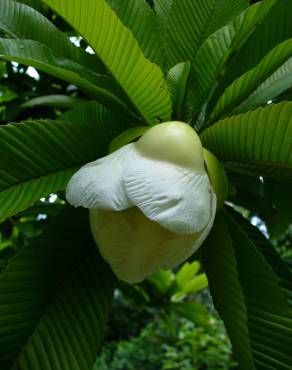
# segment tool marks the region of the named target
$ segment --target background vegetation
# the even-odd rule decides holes
[[[227,208],[218,215],[214,229],[202,251],[180,269],[173,272],[159,272],[139,285],[129,286],[118,283],[97,255],[88,229],[86,212],[75,213],[65,205],[64,185],[80,164],[106,154],[110,141],[133,124],[120,102],[111,97],[106,103],[102,94],[92,92],[92,85],[81,88],[75,75],[71,81],[63,73],[74,70],[88,82],[97,84],[101,81],[71,63],[82,61],[94,71],[100,67],[98,58],[84,56],[85,50],[92,52],[84,38],[50,8],[39,0],[18,1],[38,10],[82,51],[77,57],[65,43],[54,44],[52,40],[38,40],[37,26],[20,22],[21,12],[8,11],[11,0],[2,0],[0,6],[0,122],[3,134],[0,138],[0,273],[0,369],[36,369],[47,366],[51,369],[89,369],[101,344],[94,370],[159,369],[165,370],[226,369],[292,369],[291,346],[292,315],[291,311],[292,283],[291,173],[291,137],[280,132],[264,142],[264,128],[255,145],[263,155],[271,148],[276,148],[284,164],[281,169],[276,160],[268,161],[265,156],[254,158],[246,145],[242,151],[246,157],[236,157],[235,148],[228,141],[230,136],[240,141],[235,131],[226,128],[239,113],[245,113],[239,120],[251,129],[254,122],[277,122],[279,130],[291,127],[291,75],[292,5],[290,0],[278,0],[270,10],[273,1],[264,1],[268,9],[251,29],[238,28],[245,34],[232,49],[226,63],[210,86],[200,85],[196,92],[188,91],[190,100],[195,102],[191,124],[201,133],[202,140],[224,163],[230,185]],[[180,61],[173,46],[166,67],[154,44],[142,44],[148,38],[129,21],[127,25],[135,35],[148,59],[160,65],[166,78],[168,70]],[[64,53],[71,56],[70,63],[57,65],[58,73],[36,63],[37,58],[46,57],[52,65],[58,63],[45,53],[38,54],[35,43],[26,50],[23,40],[47,42],[55,56]],[[48,178],[46,185],[34,182],[35,170],[41,179],[51,170],[59,171],[55,165],[55,154],[64,159],[64,168],[74,159],[74,168],[67,168],[59,179]],[[212,78],[212,69],[205,59],[209,51],[210,35],[234,17],[214,23],[201,56],[195,63]],[[71,124],[70,129],[52,136],[55,147],[43,147],[46,138],[56,129],[55,121]],[[24,136],[10,135],[10,122],[25,122]],[[109,1],[123,22],[127,23],[117,1]],[[171,117],[183,119],[189,116],[189,111],[177,109]],[[218,147],[215,138],[225,131],[224,145]],[[123,92],[117,91],[117,97],[128,104],[134,112]],[[25,197],[22,189],[29,183],[31,197]],[[74,146],[62,149],[68,135]],[[23,164],[22,150],[29,153],[29,161]],[[247,1],[238,1],[237,15]],[[50,154],[39,159],[34,154],[46,152]],[[147,13],[142,12],[141,19],[148,23]],[[89,124],[99,123],[97,133]],[[148,1],[151,7],[164,1]],[[257,107],[265,107],[258,119]],[[38,122],[39,131],[35,130],[34,121],[51,120]],[[182,75],[187,68],[187,62],[180,71]],[[212,300],[204,271],[208,276]],[[180,89],[184,75],[175,88]],[[170,28],[177,26],[173,18]],[[78,140],[84,134],[86,141]],[[100,102],[112,110],[100,106]]]

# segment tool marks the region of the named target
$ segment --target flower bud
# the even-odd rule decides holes
[[[216,211],[216,197],[205,169],[202,144],[196,132],[187,124],[180,122],[168,122],[151,127],[138,141],[124,146],[105,157],[84,166],[73,176],[68,185],[66,195],[68,201],[74,205],[90,208],[90,223],[93,236],[102,255],[119,278],[130,283],[141,281],[160,267],[167,269],[175,267],[191,256],[201,245],[207,236],[213,224]]]
[[[197,171],[204,172],[203,148],[199,137],[195,131],[188,125],[182,122],[174,121],[160,124],[153,127],[142,136],[136,143],[136,149],[142,154],[150,158],[170,163]]]

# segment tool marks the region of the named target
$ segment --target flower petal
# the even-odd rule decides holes
[[[113,271],[120,279],[130,283],[140,282],[150,275],[163,265],[168,258],[176,254],[183,247],[189,250],[194,244],[193,235],[180,235],[172,233],[157,223],[150,220],[136,207],[131,208],[120,212],[90,209],[90,221],[92,233],[101,254],[106,261],[110,264]]]
[[[196,234],[190,235],[192,244],[191,247],[188,239],[182,244],[177,253],[173,255],[168,257],[161,266],[163,269],[168,269],[176,267],[187,260],[191,256],[196,252],[203,243],[209,234],[214,222],[215,217],[216,213],[216,205],[217,201],[215,193],[212,190],[211,201],[211,208],[212,210],[211,217],[208,224],[203,230]]]
[[[132,205],[128,198],[124,188],[122,177],[125,165],[132,152],[133,144],[125,146],[113,153],[105,157],[99,159],[84,166],[72,176],[68,184],[66,192],[66,197],[69,203],[75,206],[82,206],[86,208],[95,208],[115,210],[122,210],[131,207]]]
[[[207,174],[203,172],[197,172],[175,165],[142,156],[137,150],[133,150],[133,154],[125,167],[124,180],[126,191],[131,202],[141,209],[146,216],[174,233],[183,234],[193,234],[199,232],[209,223],[211,216],[211,199],[212,189]]]

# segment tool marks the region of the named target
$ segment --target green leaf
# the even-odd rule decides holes
[[[291,352],[292,340],[292,312],[278,278],[258,248],[236,221],[228,212],[222,211],[217,217],[214,227],[202,250],[203,262],[208,278],[215,305],[225,323],[237,359],[241,369],[290,369],[292,365],[292,356]]]
[[[225,162],[225,167],[232,170],[253,175],[262,175],[268,177],[291,180],[292,178],[292,102],[284,102],[277,104],[271,104],[265,107],[250,112],[224,119],[204,131],[201,137],[204,146],[219,158]]]
[[[281,181],[277,181],[269,179],[264,179],[264,202],[271,202],[271,211],[267,214],[263,213],[261,216],[267,224],[269,233],[272,238],[277,238],[281,237],[283,233],[285,233],[289,226],[292,222],[292,215],[291,211],[292,207],[291,188],[291,183],[286,183]]]
[[[37,97],[26,101],[18,106],[13,108],[13,110],[9,116],[11,120],[15,120],[18,115],[27,110],[32,109],[36,107],[43,107],[41,106],[63,109],[71,109],[84,102],[83,99],[76,98],[72,96],[57,94],[53,94],[51,95],[46,95]]]
[[[36,41],[26,40],[0,39],[0,58],[6,60],[13,61],[34,67],[42,71],[73,84],[84,90],[87,94],[96,99],[111,109],[117,110],[125,115],[131,115],[128,108],[122,100],[124,97],[120,98],[122,93],[109,76],[96,74],[80,65],[67,59],[55,57],[50,48]],[[139,119],[135,118],[136,122]]]
[[[185,115],[185,120],[188,121],[197,119],[199,114],[202,109],[204,104],[209,100],[222,76],[225,72],[227,63],[242,46],[256,27],[265,17],[276,0],[268,0],[251,6],[228,24],[211,35],[203,44],[199,50],[191,66],[189,87],[186,99],[187,103],[187,109]],[[201,128],[201,123],[198,128]]]
[[[50,48],[56,57],[63,57],[74,61],[99,73],[105,74],[106,70],[104,67],[94,56],[87,53],[82,49],[77,47],[71,43],[69,39],[60,31],[43,15],[34,9],[24,4],[22,4],[12,0],[1,0],[0,5],[0,30],[6,34],[8,38],[33,40],[41,43]]]
[[[195,293],[208,287],[208,282],[205,274],[199,274],[199,275],[192,279],[192,281],[190,281],[183,287],[182,292],[185,294]]]
[[[131,108],[145,121],[150,124],[154,124],[160,121],[165,121],[169,120],[171,113],[171,100],[161,70],[155,65],[145,58],[136,40],[131,32],[122,23],[110,7],[105,0],[98,0],[94,1],[88,0],[45,0],[45,2],[68,22],[80,35],[86,39],[96,53],[99,58],[120,86],[131,102]]]
[[[143,135],[149,130],[149,126],[135,126],[137,127],[133,127],[128,130],[122,132],[121,134],[114,138],[110,144],[109,150],[109,154],[119,149],[123,146],[128,144],[131,142],[136,140]]]
[[[115,280],[111,271],[99,256],[89,230],[87,210],[75,210],[71,208],[64,212],[45,230],[43,234],[19,251],[10,261],[7,267],[0,275],[0,360],[1,370],[17,369],[22,370],[28,369],[33,370],[45,369],[50,370],[64,369],[81,370],[92,369],[97,350],[100,345],[109,311]]]
[[[43,0],[17,0],[18,3],[22,3],[27,5],[39,11],[44,11],[44,7],[42,1]]]
[[[256,28],[240,51],[234,58],[228,67],[224,78],[221,83],[225,87],[229,85],[237,78],[257,65],[265,56],[269,52],[279,43],[292,37],[292,24],[291,20],[292,6],[291,0],[277,0],[275,4],[268,14],[264,21],[260,24]]]
[[[67,122],[41,121],[30,121],[0,126],[0,155],[1,159],[0,166],[0,221],[22,210],[31,205],[40,198],[58,190],[64,190],[69,179],[79,167],[106,154],[111,140],[122,131],[131,125],[126,121],[122,122],[119,116],[115,116],[109,111],[95,103],[83,104],[62,118]]]
[[[17,93],[15,91],[11,90],[6,86],[1,86],[0,84],[0,104],[1,104],[12,101],[18,97]]]
[[[1,79],[7,75],[7,65],[5,64],[8,64],[4,61],[0,61],[0,75]]]
[[[202,305],[197,303],[191,302],[183,302],[179,303],[173,303],[170,307],[171,311],[176,315],[185,318],[200,327],[206,328],[207,330],[210,329],[210,325],[209,316],[207,309]]]
[[[172,3],[173,0],[153,0],[154,2],[154,8],[157,15],[157,16],[163,20],[167,20],[168,15],[171,9]]]
[[[176,292],[172,295],[171,300],[173,302],[178,302],[182,300],[186,297],[191,294],[197,293],[197,292],[207,288],[208,286],[208,282],[207,278],[205,274],[199,274],[199,275],[193,278],[185,284],[184,285],[178,284],[173,290]]]
[[[155,63],[164,69],[165,61],[164,49],[161,47],[163,38],[160,28],[159,20],[158,19],[153,11],[145,0],[129,0],[125,1],[115,0],[106,0],[125,26],[131,30],[146,58]]]
[[[287,100],[291,101],[292,99],[292,88],[291,88],[287,90],[283,93],[278,96],[274,99],[274,103],[277,103],[283,101],[287,101]]]
[[[167,1],[158,1],[156,5],[160,10],[164,16],[166,15],[164,35],[165,37],[167,61],[169,68],[181,62],[193,61],[196,53],[199,48],[208,36],[228,22],[248,6],[248,1],[244,0],[199,0],[195,1],[191,0],[172,0],[171,7]]]
[[[234,81],[225,91],[223,95],[218,102],[209,119],[214,121],[226,114],[233,114],[245,112],[264,104],[269,100],[271,100],[292,86],[292,38],[278,45],[255,67]]]
[[[150,284],[154,286],[159,295],[166,295],[171,287],[174,281],[175,276],[174,275],[171,270],[167,270],[159,269],[153,274],[147,278],[147,280]]]
[[[175,277],[175,283],[172,290],[171,302],[178,302],[185,298],[186,296],[204,289],[208,287],[208,282],[205,274],[197,274],[201,266],[199,262],[195,261],[191,263],[187,262],[182,265],[182,266],[178,271]]]
[[[84,101],[81,99],[79,99],[71,96],[58,94],[54,94],[56,95],[47,95],[41,96],[28,100],[21,104],[19,108],[22,110],[30,109],[35,107],[38,106],[49,106],[59,108],[67,108],[67,109],[71,108]]]
[[[193,263],[186,262],[182,265],[176,274],[176,280],[179,286],[182,288],[186,285],[196,276],[200,269],[200,263],[197,261],[191,262]]]
[[[250,224],[250,222],[244,218],[238,213],[229,209],[229,213],[230,213],[232,217],[246,234],[248,238],[252,241],[257,248],[259,252],[263,255],[265,259],[272,269],[275,275],[277,276],[279,284],[288,301],[292,308],[292,275],[284,261],[281,258],[268,240],[257,228]],[[288,198],[286,199],[289,204]]]
[[[189,75],[190,67],[190,62],[184,62],[178,64],[173,67],[168,71],[166,80],[172,99],[173,113],[173,117],[177,119],[182,119],[183,111],[183,106],[184,100],[186,93],[186,88]]]

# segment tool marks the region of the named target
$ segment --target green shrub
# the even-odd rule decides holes
[[[130,370],[134,369],[147,370],[191,370],[208,369],[213,370],[228,369],[232,369],[236,367],[236,363],[232,360],[231,346],[224,329],[223,323],[215,316],[212,319],[211,331],[196,326],[191,322],[173,315],[168,323],[161,319],[157,319],[149,323],[141,330],[140,334],[127,340],[115,341],[105,344],[100,355],[97,360],[95,365],[94,370]]]

